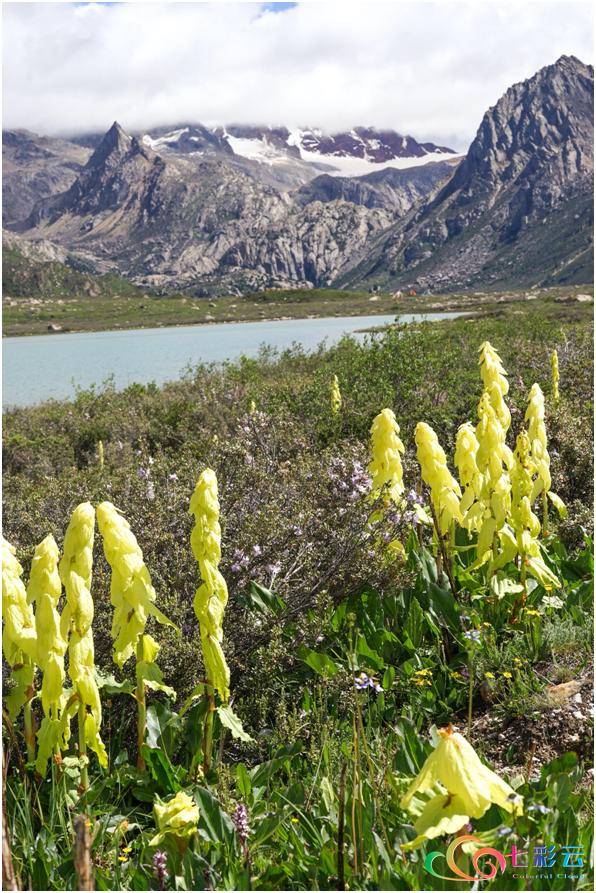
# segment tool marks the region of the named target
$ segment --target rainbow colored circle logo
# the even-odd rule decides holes
[[[478,847],[470,857],[475,874],[471,875],[461,869],[457,863],[456,858],[456,852],[467,843],[474,842],[481,845],[480,839],[474,835],[463,835],[455,839],[449,846],[444,854],[438,851],[428,852],[424,864],[425,870],[435,877],[446,880],[474,882],[480,880],[491,880],[495,878],[498,872],[504,873],[507,866],[506,856],[501,852],[491,847]],[[439,858],[444,858],[448,867],[454,873],[451,875],[442,875],[434,867]],[[483,862],[483,868],[480,867],[480,861],[488,858],[488,862]]]

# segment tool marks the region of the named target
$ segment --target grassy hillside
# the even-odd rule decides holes
[[[92,840],[89,858],[97,889],[447,889],[426,868],[425,855],[444,851],[453,837],[467,832],[504,853],[544,845],[579,847],[584,866],[568,872],[564,883],[532,867],[519,878],[510,871],[482,884],[484,890],[592,889],[588,860],[592,839],[592,750],[591,725],[593,342],[592,307],[579,302],[507,304],[489,316],[397,327],[362,345],[347,338],[328,351],[267,354],[216,369],[198,367],[177,383],[82,392],[75,400],[6,412],[4,422],[4,534],[16,548],[27,577],[35,545],[50,532],[61,547],[69,517],[78,502],[108,500],[123,510],[142,549],[160,607],[178,629],[151,622],[147,629],[162,646],[157,660],[170,691],[147,689],[147,727],[141,750],[146,766],[135,767],[138,748],[134,657],[120,671],[113,662],[111,572],[97,531],[93,551],[93,632],[103,711],[101,729],[109,762],[103,769],[91,753],[86,793],[74,722],[71,742],[41,779],[25,761],[22,714],[7,726],[7,827],[16,870],[24,889],[80,889],[72,843],[74,816],[85,812]],[[477,350],[486,338],[498,349],[509,376],[510,445],[522,428],[531,383],[539,383],[545,395],[551,486],[568,507],[566,520],[551,510],[537,546],[557,584],[527,578],[525,561],[513,560],[497,571],[475,566],[476,538],[458,526],[441,542],[428,523],[418,524],[417,503],[430,504],[416,456],[415,425],[422,420],[434,428],[454,474],[453,454],[458,427],[476,415],[482,389]],[[190,547],[189,496],[205,467],[217,474],[222,532],[221,572],[230,592],[225,611],[223,648],[230,668],[233,706],[251,740],[234,738],[218,708],[211,727],[194,596],[201,577]],[[511,801],[492,792],[474,817],[467,803],[434,835],[416,813],[430,793],[408,806],[403,795],[452,723],[469,741],[481,759],[523,798],[523,814],[511,815]],[[369,430],[382,408],[393,409],[401,429],[405,502],[392,504],[371,495]],[[171,825],[155,844],[161,804],[183,793],[192,801],[182,837]],[[549,354],[558,349],[560,400],[554,400]],[[343,399],[339,413],[332,412],[330,384],[336,374]],[[439,791],[438,819],[455,796],[441,770],[447,793]],[[42,707],[36,697],[31,714],[40,721]]]
[[[43,262],[26,257],[16,249],[3,247],[2,256],[2,285],[5,298],[28,298],[49,300],[68,299],[79,296],[95,297],[137,296],[141,293],[137,287],[121,277],[110,274],[96,276],[78,271],[57,261]]]

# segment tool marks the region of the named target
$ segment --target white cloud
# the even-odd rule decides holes
[[[592,62],[592,16],[590,3],[507,0],[500,2],[433,2],[304,3],[274,13],[259,3],[4,4],[4,127],[24,127],[44,133],[70,133],[106,129],[115,118],[128,130],[181,121],[256,123],[280,123],[337,129],[359,124],[391,127],[419,138],[464,148],[473,136],[483,114],[512,83],[524,79],[565,52]]]

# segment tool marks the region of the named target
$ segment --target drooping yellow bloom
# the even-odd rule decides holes
[[[4,623],[3,638],[3,649],[7,662],[12,666],[22,662],[23,654],[35,661],[37,655],[37,636],[33,611],[27,599],[26,590],[21,578],[24,570],[16,557],[16,550],[3,536],[2,541],[2,582],[3,588],[2,611]]]
[[[560,378],[559,373],[559,368],[558,353],[556,349],[553,349],[551,356],[552,384],[552,394],[554,403],[558,403],[559,399],[559,382]]]
[[[149,846],[156,846],[169,837],[175,840],[181,848],[185,847],[189,839],[196,831],[199,818],[199,810],[193,798],[183,792],[179,792],[171,799],[165,803],[158,799],[154,804],[154,812],[158,833],[149,841]]]
[[[228,599],[227,585],[218,568],[221,557],[221,530],[219,522],[219,507],[217,479],[213,470],[205,469],[200,476],[190,501],[190,512],[196,521],[191,534],[191,547],[198,564],[203,583],[196,591],[194,602],[195,613],[199,621],[203,656],[208,683],[216,689],[225,703],[229,697],[229,669],[222,649],[224,612]]]
[[[332,414],[337,414],[340,412],[342,405],[342,398],[337,375],[335,374],[332,380],[330,390],[331,408]]]
[[[37,657],[37,638],[33,610],[27,599],[26,591],[22,579],[23,568],[16,557],[16,549],[2,537],[2,613],[4,624],[2,644],[5,658],[13,670],[14,687],[5,700],[10,714],[14,718],[29,699],[34,676],[34,662]]]
[[[528,405],[525,416],[525,420],[528,425],[528,435],[531,446],[531,456],[537,476],[534,483],[533,500],[541,493],[551,489],[550,460],[547,447],[547,438],[545,422],[545,404],[543,392],[538,384],[534,382],[529,394]]]
[[[543,560],[538,539],[541,527],[539,519],[532,510],[534,481],[533,482],[534,465],[531,458],[529,437],[524,430],[517,437],[515,455],[515,462],[511,472],[512,498],[510,519],[511,527],[505,525],[499,535],[502,548],[499,557],[492,563],[493,571],[512,561],[519,555],[522,563],[522,583],[529,572],[547,591],[561,584]]]
[[[479,361],[480,367],[480,372],[485,392],[488,394],[491,403],[505,434],[510,426],[511,418],[509,410],[504,399],[509,389],[508,380],[499,355],[489,342],[485,340],[479,348],[480,357]]]
[[[57,608],[62,589],[58,568],[59,550],[53,536],[49,534],[36,548],[32,562],[27,590],[28,601],[35,606],[35,622],[37,635],[38,651],[36,661],[43,674],[41,697],[44,713],[57,719],[62,696],[65,676],[64,661],[67,644],[60,631],[60,618]]]
[[[419,421],[415,430],[415,440],[417,447],[417,457],[421,468],[422,478],[429,487],[431,492],[431,498],[440,531],[443,535],[449,529],[454,521],[461,524],[462,520],[460,508],[460,502],[462,495],[459,485],[448,470],[445,454],[433,429],[425,423]]]
[[[458,471],[459,481],[463,494],[460,504],[460,509],[462,516],[462,525],[470,530],[476,530],[479,526],[484,511],[483,504],[479,501],[482,491],[482,477],[477,464],[477,455],[479,446],[473,426],[468,422],[459,427],[456,439],[456,447],[454,457],[454,463]]]
[[[110,590],[110,596],[114,611],[111,634],[114,641],[114,660],[121,667],[135,652],[139,638],[144,632],[148,618],[152,614],[159,622],[171,625],[169,620],[155,606],[156,594],[140,548],[128,522],[111,502],[104,501],[97,508],[98,525],[103,541],[104,554],[112,570]]]
[[[414,826],[417,833],[417,838],[406,845],[406,849],[416,847],[425,840],[457,831],[471,819],[482,817],[493,803],[515,815],[520,815],[523,810],[523,799],[504,780],[482,763],[475,751],[463,736],[449,727],[439,730],[440,742],[429,757],[401,800],[401,806],[418,814]],[[427,801],[418,796],[431,794]]]
[[[530,442],[527,433],[523,431],[517,437],[515,455],[515,463],[511,473],[512,491],[511,520],[517,536],[519,554],[526,554],[530,552],[530,543],[540,534],[540,522],[532,510],[533,475],[532,477],[533,466],[530,455]]]
[[[369,464],[369,473],[372,479],[371,494],[375,499],[384,494],[387,499],[399,505],[404,491],[403,472],[400,454],[404,454],[405,448],[399,435],[400,429],[393,411],[386,407],[374,419],[371,428],[371,460]]]
[[[538,496],[542,495],[543,507],[543,524],[546,528],[547,504],[547,497],[551,501],[561,516],[565,518],[566,512],[565,505],[558,495],[551,490],[550,458],[547,445],[547,436],[545,422],[545,404],[543,392],[538,384],[534,383],[530,391],[528,405],[525,416],[525,420],[528,426],[528,435],[530,442],[530,453],[535,475],[531,499],[532,503]]]
[[[94,609],[90,588],[92,571],[95,511],[89,501],[78,505],[73,513],[65,535],[62,559],[59,564],[59,571],[66,595],[66,603],[61,620],[61,633],[64,639],[70,630],[68,650],[69,654],[69,674],[81,704],[85,706],[84,736],[87,744],[96,754],[101,765],[107,765],[107,756],[99,732],[101,724],[101,702],[95,676],[94,647],[92,629]]]
[[[505,441],[505,433],[487,391],[484,391],[478,406],[479,421],[476,427],[478,446],[476,457],[478,469],[482,477],[482,487],[480,493],[480,499],[485,509],[481,518],[477,546],[477,566],[483,564],[489,557],[496,537],[506,521],[509,514],[511,503],[511,487],[509,471],[513,464],[513,456]]]

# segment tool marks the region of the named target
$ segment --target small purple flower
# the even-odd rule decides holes
[[[148,468],[144,468],[140,467],[137,471],[137,474],[140,480],[148,480],[150,476],[150,471]]]
[[[248,815],[247,808],[243,803],[239,803],[236,807],[232,815],[232,820],[236,829],[241,846],[246,849],[247,842],[249,834]]]
[[[147,499],[151,501],[155,500],[155,491],[153,483],[150,480],[147,485],[146,494]]]
[[[259,556],[262,554],[262,550],[259,544],[255,544],[252,548],[253,555],[255,556]]]
[[[275,576],[279,573],[281,569],[281,565],[278,563],[271,563],[266,566],[266,571],[273,576]]]
[[[354,683],[357,690],[362,691],[368,688],[372,688],[377,693],[383,692],[382,686],[378,683],[374,677],[368,676],[368,674],[362,672],[357,676],[355,678]]]
[[[231,570],[232,573],[236,574],[240,572],[242,568],[240,564],[238,562],[234,562],[231,566],[230,570]]]
[[[527,807],[527,811],[534,811],[538,812],[543,815],[549,814],[552,810],[542,804],[533,804]]]
[[[300,526],[296,525],[292,527],[292,532],[294,536],[298,537],[302,536],[303,532],[302,528]]]
[[[513,829],[510,827],[506,826],[502,826],[502,827],[498,829],[498,836],[502,837],[507,836],[511,834]]]
[[[473,643],[478,643],[481,639],[481,631],[475,629],[464,632],[464,637]]]
[[[168,475],[168,480],[172,482],[178,481],[178,476],[175,472]]]
[[[354,682],[356,689],[361,691],[366,689],[369,685],[370,679],[366,673],[362,672],[355,678]]]
[[[169,874],[167,870],[167,856],[165,852],[159,850],[154,853],[153,860],[153,872],[159,886],[159,890],[165,890],[165,884],[169,877]]]

